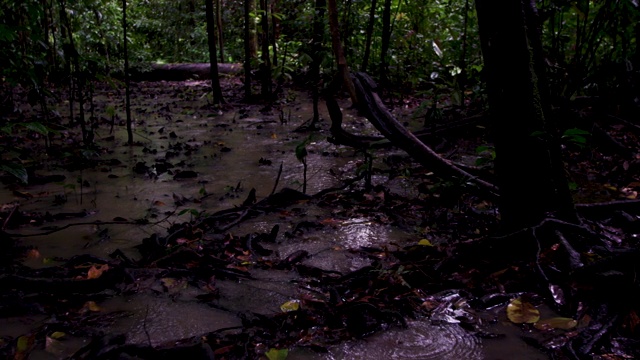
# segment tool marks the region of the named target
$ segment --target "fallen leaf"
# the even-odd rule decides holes
[[[90,269],[88,270],[87,279],[96,279],[100,277],[103,273],[104,272],[108,270],[109,268],[108,264],[105,264],[101,265],[92,265]]]
[[[265,354],[266,357],[270,360],[284,360],[287,358],[288,354],[288,349],[280,349],[270,348]]]
[[[280,307],[280,309],[284,312],[288,312],[295,311],[299,310],[300,306],[300,302],[297,300],[293,300],[283,303]]]
[[[554,317],[556,318],[544,319],[539,321],[534,324],[534,327],[540,330],[557,329],[569,330],[577,326],[578,322],[572,318],[558,317]]]
[[[102,311],[102,308],[97,305],[94,301],[86,301],[82,308],[83,311],[98,312]]]
[[[507,309],[507,318],[514,323],[535,323],[539,321],[540,317],[540,312],[531,304],[527,302],[522,301],[521,297],[513,300],[508,304]]]
[[[427,239],[421,239],[418,243],[418,245],[423,246],[435,246]]]

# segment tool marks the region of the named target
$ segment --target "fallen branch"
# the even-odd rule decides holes
[[[367,119],[388,139],[396,146],[404,150],[423,166],[432,167],[437,171],[467,179],[480,187],[488,195],[494,199],[498,197],[498,188],[493,184],[483,180],[476,176],[471,174],[457,166],[451,161],[441,156],[419,139],[402,125],[390,112],[382,102],[377,93],[377,86],[373,80],[365,73],[359,72],[354,75],[354,80],[361,110]]]

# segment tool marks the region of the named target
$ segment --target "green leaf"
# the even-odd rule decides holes
[[[578,135],[590,135],[590,132],[577,128],[571,128],[573,129],[568,129],[564,131],[563,135],[565,136]]]
[[[18,163],[7,163],[0,165],[0,170],[4,171],[26,184],[28,183],[28,175],[27,171],[23,165]]]
[[[27,129],[42,135],[47,135],[50,133],[50,129],[48,127],[41,123],[37,122],[30,122],[28,123],[22,123],[23,126]]]
[[[280,349],[270,348],[265,354],[266,357],[270,360],[284,360],[287,358],[288,354],[288,349]]]
[[[308,154],[306,147],[307,141],[305,141],[300,144],[296,146],[295,151],[296,158],[301,162],[304,162],[305,159]]]
[[[571,318],[559,317],[541,320],[535,323],[535,327],[540,330],[555,329],[559,329],[568,330],[573,328],[577,326],[577,321]]]

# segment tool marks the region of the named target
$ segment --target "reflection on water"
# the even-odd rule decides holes
[[[359,360],[382,359],[447,360],[478,360],[483,359],[481,344],[479,340],[455,324],[432,325],[428,322],[418,321],[410,321],[407,329],[391,329],[362,340],[343,343],[335,347],[331,348],[326,360],[340,360],[344,359]]]
[[[189,301],[175,301],[167,297],[158,297],[140,294],[126,300],[119,298],[115,298],[107,301],[101,305],[105,311],[124,311],[132,313],[131,317],[119,320],[107,330],[112,334],[126,333],[128,343],[141,344],[148,344],[150,340],[152,345],[156,346],[166,342],[199,335],[227,327],[240,326],[240,320],[235,316],[226,312],[214,309],[205,305]]]

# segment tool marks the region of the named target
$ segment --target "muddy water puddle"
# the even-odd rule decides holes
[[[71,227],[50,234],[23,238],[23,244],[37,248],[40,256],[27,259],[25,265],[36,267],[56,265],[55,259],[66,259],[78,254],[89,254],[104,257],[118,249],[134,259],[139,256],[135,246],[154,233],[164,234],[172,224],[240,205],[253,188],[258,200],[269,196],[275,185],[302,190],[303,166],[296,158],[295,147],[307,139],[308,182],[307,194],[340,184],[339,178],[353,176],[363,162],[362,154],[327,143],[327,124],[313,134],[292,132],[311,116],[308,100],[299,100],[283,105],[283,113],[293,115],[284,122],[276,111],[261,113],[258,108],[213,112],[202,106],[207,100],[201,96],[205,83],[195,83],[182,99],[172,90],[147,98],[134,98],[135,146],[126,146],[126,134],[120,129],[102,153],[86,155],[98,166],[80,171],[66,171],[52,166],[39,170],[39,175],[65,175],[65,180],[19,189],[30,199],[19,198],[7,188],[0,190],[0,203],[19,203],[20,210],[67,215],[50,225]],[[155,282],[135,295],[115,297],[98,303],[101,311],[127,314],[102,327],[105,333],[125,333],[130,343],[156,345],[241,324],[237,313],[248,312],[271,314],[278,312],[282,303],[295,299],[304,291],[299,288],[295,272],[251,270],[253,279],[217,281],[220,296],[214,308],[194,301],[198,291],[187,284],[177,284],[174,297]],[[288,238],[281,234],[294,230],[295,223],[276,214],[268,214],[246,221],[228,231],[237,235],[269,231],[276,223],[283,229],[273,247],[275,257],[283,258],[302,249],[309,253],[303,264],[343,274],[372,264],[369,259],[355,251],[362,247],[404,246],[418,241],[412,231],[382,224],[366,217],[332,220],[332,209],[308,208],[297,221],[319,222],[330,219],[330,225]],[[290,359],[506,359],[513,348],[523,344],[517,341],[503,347],[486,344],[454,324],[434,325],[427,321],[411,321],[408,329],[391,329],[362,341],[353,341],[331,348],[328,354],[321,355],[298,349],[291,353]],[[46,319],[0,319],[3,336],[14,337]],[[411,185],[396,179],[389,186],[399,192],[412,193]],[[529,349],[518,348],[522,359],[545,358]],[[355,132],[372,131],[361,119],[354,122]],[[111,223],[116,218],[141,224],[94,224],[95,220]],[[41,228],[20,228],[21,234],[43,233]],[[109,136],[108,131],[98,129],[98,139]],[[384,183],[389,180],[375,175],[374,182]],[[108,104],[112,94],[99,98]]]

